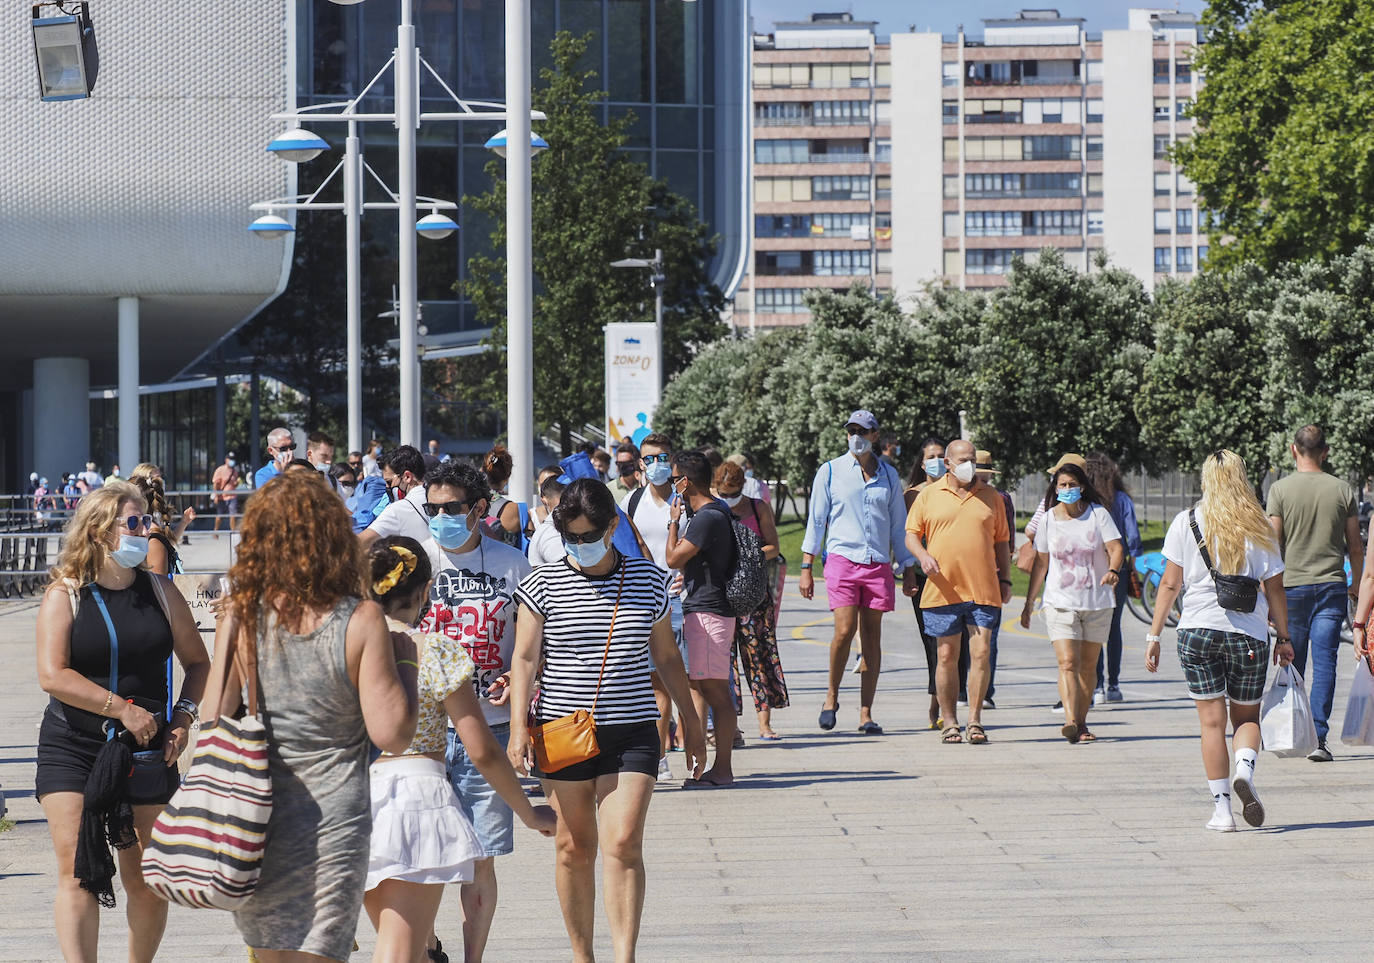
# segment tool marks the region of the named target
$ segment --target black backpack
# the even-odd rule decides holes
[[[727,510],[732,526],[737,556],[726,582],[725,591],[727,600],[738,616],[743,617],[751,616],[761,608],[768,596],[768,586],[762,540],[758,534],[740,522],[732,513]]]

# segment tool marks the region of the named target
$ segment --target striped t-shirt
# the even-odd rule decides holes
[[[666,574],[649,559],[621,557],[616,567],[606,575],[590,576],[573,569],[566,558],[537,568],[521,582],[514,599],[544,618],[541,692],[537,706],[537,721],[546,722],[581,709],[590,709],[596,699],[595,721],[599,724],[621,724],[657,720],[658,713],[650,681],[648,654],[652,626],[669,614]],[[623,566],[625,578],[599,698],[595,698],[598,678]]]

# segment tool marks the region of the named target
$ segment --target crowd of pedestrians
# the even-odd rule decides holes
[[[273,801],[256,887],[234,918],[256,960],[347,959],[361,911],[377,930],[376,960],[448,960],[444,937],[469,961],[483,959],[499,902],[497,861],[516,847],[515,821],[553,840],[550,862],[574,960],[592,959],[599,855],[604,901],[617,959],[633,959],[645,894],[644,831],[655,784],[673,781],[672,750],[682,749],[686,790],[731,787],[746,689],[764,742],[782,741],[771,714],[791,703],[776,633],[785,569],[772,494],[748,454],[679,448],[663,433],[576,453],[537,472],[537,504],[517,504],[506,492],[517,463],[498,445],[477,462],[374,442],[336,462],[332,438],[311,433],[302,459],[290,430],[273,429],[236,531],[244,469],[231,451],[213,473],[214,506],[239,541],[217,618],[214,667],[172,576],[180,571],[178,544],[195,512],[173,513],[157,466],[140,464],[126,481],[86,468],[38,619],[39,682],[52,698],[41,722],[37,787],[62,872],[54,909],[64,957],[94,960],[100,907],[113,905],[116,866],[124,886],[131,959],[152,959],[166,921],[166,904],[141,881],[140,857],[154,819],[179,786],[178,761],[196,727],[256,706],[266,733]],[[1141,542],[1132,499],[1108,456],[1066,453],[1047,469],[1047,486],[1018,552],[1015,514],[991,454],[965,439],[925,439],[904,485],[876,415],[860,408],[846,419],[847,451],[823,463],[811,481],[797,588],[810,600],[820,559],[834,628],[818,727],[834,729],[857,635],[857,732],[882,735],[873,713],[882,666],[882,622],[900,590],[912,600],[928,667],[929,723],[944,744],[988,745],[1002,607],[1012,601],[1012,562],[1030,573],[1020,624],[1028,629],[1039,611],[1058,665],[1063,739],[1077,745],[1096,741],[1087,719],[1095,703],[1121,701],[1121,614]],[[1312,707],[1321,744],[1308,758],[1325,762],[1341,622],[1353,603],[1355,651],[1363,653],[1374,594],[1374,566],[1362,551],[1354,489],[1322,470],[1328,452],[1320,429],[1305,427],[1291,446],[1297,472],[1271,486],[1263,507],[1237,454],[1219,449],[1203,463],[1200,501],[1170,523],[1144,668],[1157,672],[1166,616],[1182,593],[1176,649],[1198,717],[1214,830],[1234,831],[1233,797],[1250,826],[1266,819],[1256,786],[1260,706],[1269,662],[1313,666]],[[435,932],[441,899],[457,884],[463,932]],[[172,692],[172,660],[185,672],[179,693]]]

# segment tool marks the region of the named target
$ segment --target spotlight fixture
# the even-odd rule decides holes
[[[56,1],[32,6],[31,28],[42,101],[63,101],[88,98],[95,84],[99,62],[94,30],[91,22],[88,2]],[[44,16],[44,7],[53,9]]]

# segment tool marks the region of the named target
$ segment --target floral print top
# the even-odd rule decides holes
[[[447,746],[447,716],[442,702],[450,695],[465,685],[469,685],[476,669],[472,660],[459,641],[437,633],[422,633],[388,616],[387,623],[390,630],[410,634],[420,649],[418,679],[419,710],[415,736],[404,756],[445,751]]]

